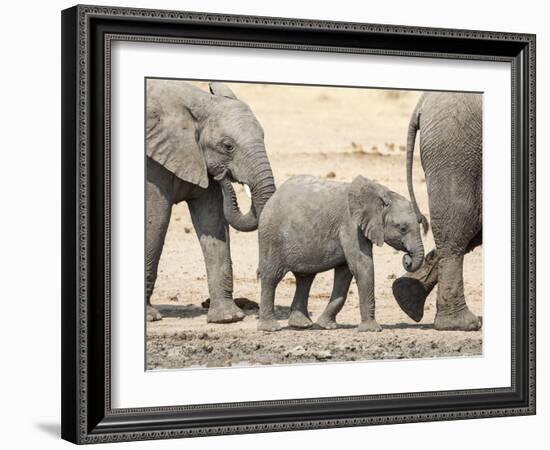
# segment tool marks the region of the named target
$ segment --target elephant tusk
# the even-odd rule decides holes
[[[244,184],[244,190],[247,196],[251,199],[252,197],[250,189],[248,185],[246,184]]]

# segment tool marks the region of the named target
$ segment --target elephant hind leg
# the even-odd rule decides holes
[[[334,272],[334,281],[333,288],[329,302],[321,315],[317,320],[317,324],[324,329],[337,329],[336,317],[344,305],[349,291],[349,287],[351,283],[353,276],[347,265],[343,265],[336,268]]]
[[[308,299],[311,286],[316,274],[301,275],[301,274],[294,273],[296,280],[296,288],[294,297],[290,309],[290,315],[288,325],[294,328],[308,328],[314,324],[311,320],[307,309],[308,305]]]
[[[478,317],[473,314],[468,307],[465,301],[463,283],[463,263],[464,255],[447,255],[440,257],[438,264],[438,269],[439,279],[437,301],[437,311],[434,323],[434,328],[438,330],[452,330],[473,331],[477,330],[481,327],[481,323]]]

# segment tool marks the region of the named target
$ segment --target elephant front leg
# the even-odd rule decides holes
[[[233,278],[228,225],[223,215],[223,206],[221,192],[217,183],[210,183],[208,190],[198,198],[188,202],[192,220],[195,230],[199,239],[205,262],[210,301],[210,305],[207,316],[207,321],[213,323],[226,323],[235,322],[243,319],[245,315],[235,304],[232,297],[233,291]]]
[[[435,250],[433,250],[427,254],[421,267],[415,272],[408,272],[398,278],[393,282],[392,289],[394,297],[401,308],[410,318],[419,323],[424,314],[424,307],[426,299],[437,283],[438,279],[438,265],[439,259]]]
[[[361,322],[358,327],[358,331],[363,332],[378,332],[382,329],[375,319],[375,306],[374,283],[374,271],[371,248],[365,248],[359,252],[359,256],[350,264],[350,260],[348,258],[348,264],[352,272],[356,279],[359,296]]]
[[[438,330],[452,330],[473,331],[478,330],[481,326],[480,320],[470,310],[466,304],[464,295],[463,278],[463,255],[452,255],[450,256],[441,256],[438,265],[439,280],[437,296],[437,311],[434,323],[434,328]]]
[[[261,296],[259,316],[257,326],[258,331],[270,331],[268,332],[278,331],[282,328],[276,318],[274,306],[276,286],[282,277],[274,277],[261,272]]]
[[[146,273],[146,317],[147,321],[153,321],[160,320],[162,316],[157,309],[152,306],[150,302],[157,276],[159,262],[164,244],[167,231],[170,219],[172,202],[165,185],[160,179],[155,179],[155,172],[148,169],[148,176],[152,173],[152,177],[158,182],[148,180],[146,194],[147,198],[146,207],[147,222],[146,227],[145,259]]]
[[[288,325],[294,328],[308,328],[313,325],[308,312],[308,299],[311,286],[316,275],[304,275],[294,274],[296,279],[296,291],[290,309],[290,315]]]
[[[333,288],[329,302],[324,311],[317,320],[317,324],[324,329],[337,329],[336,317],[345,303],[348,293],[350,284],[353,276],[347,265],[336,267],[334,274],[334,281]]]

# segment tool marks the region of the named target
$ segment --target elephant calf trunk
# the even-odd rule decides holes
[[[402,262],[403,268],[408,272],[414,272],[418,270],[422,265],[424,258],[424,251],[423,246],[424,245],[420,244],[420,248],[405,254],[403,257]]]

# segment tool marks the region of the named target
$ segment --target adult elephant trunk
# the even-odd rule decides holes
[[[223,197],[224,216],[230,225],[237,230],[245,232],[257,230],[260,215],[266,203],[275,191],[275,186],[272,171],[266,157],[265,160],[255,167],[256,179],[249,185],[252,199],[250,210],[245,214],[242,213],[239,207],[235,192],[230,180],[227,175],[220,181]]]

